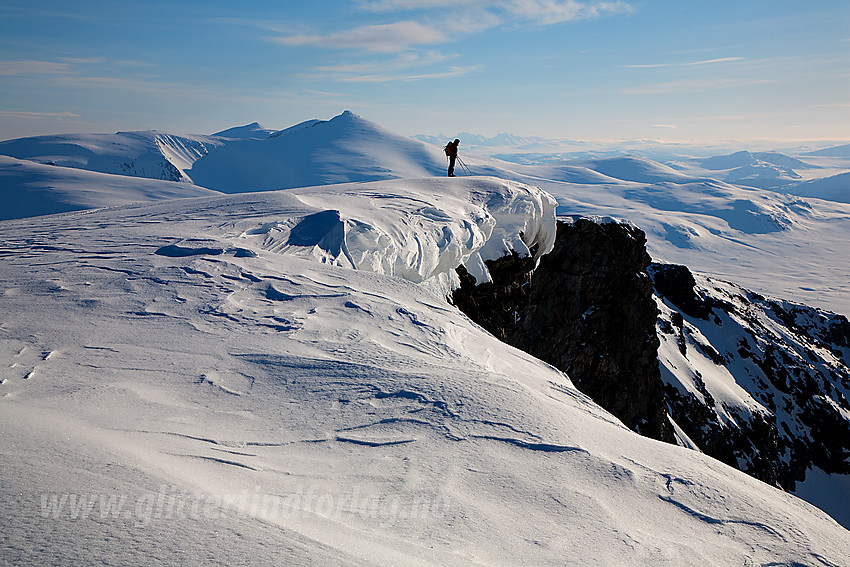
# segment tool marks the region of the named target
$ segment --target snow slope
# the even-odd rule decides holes
[[[20,160],[0,155],[0,197],[4,205],[0,211],[0,220],[4,220],[71,211],[120,205],[133,202],[183,198],[219,194],[219,192],[189,184],[101,173],[65,167],[43,165],[27,160]]]
[[[0,498],[6,520],[1,543],[4,562],[154,564],[183,562],[312,565],[717,565],[772,564],[843,565],[850,554],[850,534],[814,507],[698,453],[636,436],[579,392],[562,373],[494,339],[429,290],[404,278],[322,262],[310,241],[322,230],[291,231],[323,211],[356,211],[346,226],[394,227],[413,241],[430,231],[428,222],[408,224],[411,204],[447,214],[446,225],[463,227],[471,211],[485,209],[497,221],[490,240],[530,245],[519,224],[500,195],[522,196],[522,188],[495,181],[461,179],[363,185],[359,194],[352,187],[197,198],[0,223],[0,312],[5,313],[0,330],[0,420],[3,481]],[[289,226],[288,249],[273,250],[270,227]],[[443,206],[468,200],[461,211]],[[535,201],[532,190],[516,203]]]
[[[683,174],[668,166],[653,161],[649,159],[631,156],[617,157],[573,162],[602,174],[619,180],[643,183],[658,183],[665,182],[682,183],[699,181],[699,179]]]
[[[119,132],[115,134],[68,134],[16,139],[0,142],[0,154],[50,165],[56,165],[113,174],[172,181],[192,181],[185,172],[195,160],[223,141],[209,136],[179,136],[153,131]]]
[[[810,180],[784,187],[783,191],[794,195],[829,200],[844,203],[850,203],[850,172],[848,172],[824,178]]]

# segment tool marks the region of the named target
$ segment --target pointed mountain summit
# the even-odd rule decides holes
[[[349,182],[376,181],[390,179],[441,175],[444,170],[444,158],[437,149],[407,137],[396,134],[350,111],[346,111],[328,121],[312,120],[273,134],[265,139],[244,139],[225,144],[197,161],[187,173],[199,185],[229,193],[237,193]]]
[[[229,128],[213,135],[217,137],[236,139],[263,139],[267,138],[275,132],[275,131],[264,128],[258,122],[254,122],[245,126]]]

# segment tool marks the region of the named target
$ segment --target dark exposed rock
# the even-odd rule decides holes
[[[501,339],[567,372],[577,387],[636,431],[657,439],[673,442],[672,429],[667,418],[657,356],[658,341],[655,331],[656,307],[652,297],[652,284],[645,271],[650,262],[645,246],[645,233],[630,225],[613,222],[599,223],[579,217],[571,222],[558,222],[555,250],[542,257],[536,270],[531,259],[511,255],[487,263],[494,282],[476,286],[473,278],[459,268],[462,285],[452,296],[452,301],[472,319]]]
[[[685,266],[669,264],[669,265],[654,264],[651,269],[654,287],[660,295],[668,299],[685,314],[707,320],[711,309],[707,303],[696,295],[694,288],[696,283],[689,269]]]
[[[765,481],[792,491],[810,468],[817,467],[828,473],[850,474],[850,421],[845,417],[850,414],[850,371],[846,363],[847,318],[803,305],[771,300],[728,283],[717,284],[702,275],[697,281],[686,267],[654,264],[649,269],[662,303],[657,332],[662,342],[671,341],[678,353],[668,350],[661,356],[662,372],[671,418],[702,451]],[[719,372],[728,372],[762,409],[727,399],[724,403],[711,397],[694,377],[696,361],[713,363]],[[689,391],[684,383],[692,383],[698,392]]]
[[[461,266],[458,270],[462,286],[451,297],[456,306],[497,337],[567,372],[577,387],[636,431],[657,439],[690,445],[765,482],[793,491],[812,466],[829,473],[850,473],[850,368],[850,324],[845,317],[796,304],[772,300],[730,284],[714,285],[710,278],[694,276],[686,266],[650,264],[643,232],[628,224],[577,219],[559,223],[554,251],[541,257],[537,268],[533,259],[511,254],[487,263],[494,281],[479,285]],[[717,384],[717,376],[725,376],[745,392],[740,401]],[[708,384],[697,369],[708,366],[715,368],[713,382]],[[659,357],[659,344],[672,340],[672,350]]]

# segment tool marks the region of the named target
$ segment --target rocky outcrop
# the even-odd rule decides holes
[[[658,439],[673,441],[673,432],[666,415],[664,395],[657,359],[658,339],[655,332],[656,307],[652,297],[652,284],[645,271],[650,262],[645,246],[645,234],[632,225],[613,221],[599,222],[583,218],[559,220],[555,249],[542,257],[536,269],[530,259],[511,256],[487,263],[494,281],[480,286],[461,268],[461,287],[452,295],[452,301],[471,318],[499,338],[567,372],[577,387],[637,432]]]
[[[499,338],[567,372],[575,385],[631,428],[644,435],[694,448],[771,484],[793,491],[813,466],[829,473],[850,474],[850,323],[845,317],[805,306],[768,299],[737,286],[694,274],[686,266],[650,264],[643,232],[627,223],[576,218],[559,220],[555,248],[535,266],[533,259],[512,255],[487,262],[493,282],[479,285],[462,267],[457,269],[462,283],[450,299],[467,315]]]
[[[660,358],[670,416],[700,450],[765,481],[793,491],[812,466],[829,473],[850,474],[850,368],[850,324],[844,316],[793,303],[772,300],[729,283],[694,275],[684,266],[653,264],[649,269],[659,300],[658,334],[661,340]]]

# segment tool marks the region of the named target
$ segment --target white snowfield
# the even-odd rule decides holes
[[[539,190],[494,178],[393,181],[169,201],[0,222],[0,442],[4,525],[0,556],[8,564],[98,564],[459,565],[790,565],[845,566],[850,555],[850,534],[817,508],[697,452],[639,437],[578,391],[563,373],[494,339],[425,285],[464,260],[549,247],[554,223],[552,204]]]

